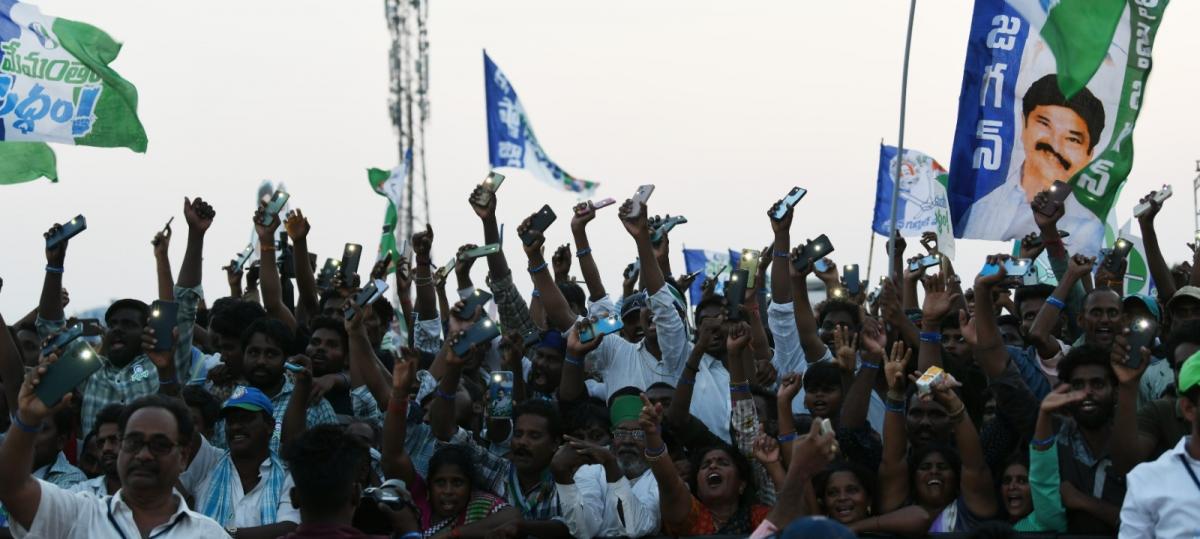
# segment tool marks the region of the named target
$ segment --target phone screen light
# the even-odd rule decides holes
[[[90,350],[85,350],[81,352],[80,357],[83,359],[91,359],[93,355],[92,351]]]
[[[1143,318],[1136,320],[1135,325],[1138,330],[1144,330],[1150,328],[1150,320]]]
[[[154,309],[151,314],[153,316],[151,317],[156,317],[156,318],[160,316],[160,312],[158,309]]]
[[[499,374],[494,374],[493,377],[493,381],[498,383],[502,381],[502,376]]]

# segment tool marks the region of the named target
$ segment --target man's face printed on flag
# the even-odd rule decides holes
[[[1055,180],[1066,180],[1090,162],[1092,154],[1088,128],[1084,119],[1073,110],[1067,107],[1051,105],[1044,105],[1034,108],[1026,119],[1021,141],[1025,151],[1025,176],[1036,180],[1035,184],[1047,189]]]

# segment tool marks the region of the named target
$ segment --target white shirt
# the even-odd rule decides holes
[[[137,539],[141,537],[133,517],[133,511],[121,498],[122,491],[111,497],[97,497],[88,492],[72,493],[44,481],[38,480],[41,488],[41,500],[31,526],[27,531],[16,521],[10,521],[10,530],[15,538],[92,539]],[[213,539],[229,537],[223,528],[213,520],[188,509],[187,505],[179,494],[173,494],[178,503],[176,511],[166,523],[153,529],[149,535],[157,539],[191,539],[196,538]]]
[[[1151,538],[1192,539],[1200,536],[1200,485],[1194,484],[1192,478],[1184,468],[1182,457],[1195,475],[1200,479],[1200,462],[1187,453],[1187,445],[1192,436],[1185,436],[1174,448],[1166,452],[1156,460],[1138,465],[1127,475],[1127,489],[1120,515],[1120,538]]]
[[[262,522],[260,508],[268,487],[267,482],[271,463],[269,458],[260,463],[259,472],[260,479],[249,493],[245,493],[240,480],[229,480],[234,511],[233,519],[228,525],[240,528],[246,528],[272,524],[286,521],[300,524],[300,512],[291,504],[290,493],[294,485],[290,472],[285,478],[279,495],[276,517],[276,522]],[[187,470],[180,477],[180,482],[189,492],[193,493],[193,499],[197,501],[207,499],[212,484],[213,472],[227,453],[211,445],[202,437],[202,443]]]
[[[1004,183],[974,203],[970,208],[962,237],[967,238],[993,240],[1004,240],[1019,239],[1029,233],[1038,231],[1031,208],[1021,183],[1023,163],[1014,167]],[[1079,203],[1075,196],[1071,195],[1067,198],[1064,217],[1059,221],[1058,228],[1071,232],[1071,236],[1064,238],[1064,244],[1069,252],[1095,256],[1103,242],[1104,226],[1100,218]]]
[[[641,537],[658,534],[661,520],[660,514],[659,491],[657,481],[649,467],[642,475],[633,481],[632,486],[629,480],[623,476],[616,482],[608,484],[608,498],[611,508],[606,510],[606,517],[610,510],[614,515],[618,515],[615,502],[620,502],[622,510],[620,514],[624,514],[623,532],[610,534],[609,536],[625,535],[631,537]]]
[[[659,525],[659,496],[657,482],[648,468],[631,488],[629,480],[622,475],[616,482],[608,483],[603,465],[583,465],[574,474],[574,485],[555,484],[563,512],[562,516],[573,537],[616,537],[621,536],[640,537],[657,533]],[[623,524],[621,517],[622,511],[626,520]],[[618,501],[623,509],[618,512]]]
[[[674,306],[673,298],[666,284],[650,297],[649,305],[654,317],[658,342],[662,358],[661,362],[646,349],[644,340],[635,344],[629,342],[615,334],[603,338],[598,348],[588,355],[594,362],[594,368],[602,374],[604,395],[600,397],[607,402],[616,391],[631,386],[645,391],[650,385],[661,382],[676,386],[686,363],[688,346],[684,324]],[[589,394],[593,391],[590,385]]]
[[[98,497],[108,496],[106,478],[103,474],[96,477],[69,487],[68,491],[73,493],[80,492],[88,492]]]

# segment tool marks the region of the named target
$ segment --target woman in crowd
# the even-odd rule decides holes
[[[879,513],[876,497],[877,490],[874,474],[861,466],[848,461],[838,461],[828,467],[813,479],[814,490],[818,507],[822,514],[845,525],[857,534],[868,533],[893,534],[904,536],[924,536],[929,528],[931,519],[929,513],[919,506],[912,505],[884,514]]]
[[[490,493],[477,489],[477,483],[474,476],[470,450],[461,446],[452,445],[442,447],[430,459],[428,481],[417,480],[411,489],[415,503],[421,510],[421,526],[423,537],[483,537],[486,532],[502,525],[520,519],[520,513],[501,498]]]

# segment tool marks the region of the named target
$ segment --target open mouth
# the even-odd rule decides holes
[[[719,473],[713,472],[706,476],[705,481],[708,486],[712,488],[719,487],[723,482],[723,477]]]
[[[1023,503],[1023,498],[1018,494],[1011,494],[1006,497],[1006,503],[1009,508],[1015,509],[1020,507]]]
[[[1083,412],[1088,413],[1094,413],[1099,410],[1099,405],[1093,400],[1084,400],[1080,405],[1079,409]]]
[[[853,503],[836,504],[833,509],[834,516],[840,520],[851,518],[854,511],[854,507]]]
[[[929,487],[935,487],[939,488],[943,486],[943,482],[939,479],[931,479],[927,481],[926,485]]]
[[[241,433],[231,434],[228,441],[232,444],[245,442],[249,440],[249,436]]]

